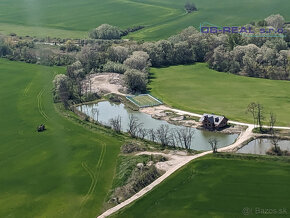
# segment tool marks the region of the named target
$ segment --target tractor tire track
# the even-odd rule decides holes
[[[24,94],[26,97],[31,87],[33,82],[32,81],[29,83],[28,84],[24,90]]]
[[[42,102],[42,96],[45,90],[46,89],[43,89],[38,93],[37,98],[38,110],[41,115],[42,115],[45,120],[48,120],[49,118],[43,109]]]
[[[89,189],[81,203],[79,214],[80,215],[85,204],[86,204],[90,197],[93,193],[94,192],[98,182],[98,180],[103,163],[106,152],[106,144],[102,142],[101,143],[102,146],[100,156],[96,166],[96,171],[95,173],[88,167],[86,163],[82,162],[82,167],[87,171],[90,176],[91,180],[91,184]]]

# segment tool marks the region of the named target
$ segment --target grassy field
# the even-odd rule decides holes
[[[161,104],[160,101],[156,100],[155,98],[150,95],[146,95],[148,94],[144,95],[140,95],[131,97],[132,96],[128,97],[127,98],[139,107],[144,107],[160,105]]]
[[[265,114],[268,120],[268,113],[272,111],[277,114],[277,125],[290,126],[290,81],[284,81],[270,80],[246,77],[220,72],[209,69],[205,63],[198,63],[194,65],[180,66],[176,66],[165,68],[152,68],[153,79],[150,85],[151,93],[165,103],[173,107],[188,111],[200,113],[212,113],[224,115],[231,119],[246,122],[253,122],[250,114],[246,114],[246,109],[248,104],[253,101],[260,102],[265,108]]]
[[[70,37],[77,38],[87,36],[87,31],[100,25],[100,24],[107,23],[124,28],[140,25],[146,26],[146,28],[128,36],[140,40],[154,40],[164,38],[176,33],[182,29],[191,26],[199,27],[200,23],[207,21],[208,22],[223,26],[234,25],[240,25],[248,23],[254,20],[260,20],[270,15],[279,13],[284,16],[287,21],[290,21],[290,4],[288,0],[258,0],[254,1],[250,0],[237,1],[227,0],[198,0],[194,1],[199,11],[189,14],[185,14],[184,7],[186,0],[179,1],[173,0],[108,0],[104,1],[100,0],[65,0],[61,1],[55,0],[31,0],[27,1],[19,0],[2,0],[0,3],[0,32],[5,33],[9,33],[13,32],[21,35],[63,37]]]
[[[277,210],[285,208],[289,214],[290,198],[289,200],[290,188],[289,186],[290,174],[289,162],[276,161],[257,159],[227,158],[208,156],[193,161],[181,170],[175,173],[164,182],[147,195],[121,211],[113,217],[123,218],[144,217],[168,218],[171,217],[226,217],[230,218],[245,217],[249,217],[266,216],[259,214],[255,214],[256,208]],[[286,217],[280,214],[267,214],[266,217]],[[243,208],[250,208],[250,215],[243,214]],[[248,209],[244,209],[245,213]]]
[[[15,62],[0,59],[0,98],[1,102],[0,113],[1,120],[0,125],[0,217],[94,217],[101,212],[104,200],[111,187],[114,175],[117,157],[122,140],[108,134],[90,131],[70,120],[66,119],[57,112],[53,103],[51,93],[52,86],[51,82],[55,73],[64,72],[64,68],[54,68]],[[46,123],[47,131],[40,133],[36,132],[36,127],[42,123]]]

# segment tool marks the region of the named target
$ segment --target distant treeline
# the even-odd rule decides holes
[[[137,93],[145,92],[148,79],[150,66],[158,67],[182,64],[192,64],[196,62],[207,62],[210,68],[220,71],[247,76],[272,79],[290,80],[290,27],[285,22],[283,17],[279,15],[273,15],[261,21],[245,25],[250,26],[254,29],[262,26],[265,28],[282,28],[287,32],[281,37],[247,37],[247,35],[235,34],[225,34],[221,33],[213,34],[207,34],[201,33],[193,27],[188,27],[178,34],[170,37],[166,40],[161,40],[154,42],[139,42],[131,40],[121,40],[121,36],[129,32],[137,30],[143,27],[135,27],[122,32],[119,28],[106,24],[102,25],[91,32],[90,35],[91,39],[79,40],[63,40],[59,39],[41,40],[11,36],[4,36],[0,37],[0,56],[5,57],[11,60],[24,61],[30,63],[49,65],[67,66],[67,75],[60,79],[65,81],[68,85],[68,99],[73,101],[78,102],[83,100],[81,89],[81,81],[89,74],[101,72],[112,72],[124,74],[125,82],[130,92]],[[60,98],[56,91],[55,100]],[[61,81],[57,77],[55,81]]]

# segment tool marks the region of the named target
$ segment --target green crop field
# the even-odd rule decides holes
[[[213,113],[223,115],[233,120],[248,122],[253,122],[250,114],[246,114],[247,105],[253,101],[261,103],[264,107],[265,116],[267,121],[269,112],[272,111],[277,114],[277,125],[290,126],[290,81],[285,81],[271,80],[246,77],[220,72],[209,69],[205,63],[198,63],[194,65],[180,66],[176,66],[165,68],[152,68],[153,78],[150,85],[151,93],[165,103],[173,107],[188,111],[200,113]]]
[[[163,104],[160,101],[155,99],[155,98],[148,94],[135,96],[130,97],[132,96],[127,96],[128,99],[139,107],[158,106],[157,105]]]
[[[56,0],[1,0],[0,5],[0,32],[5,33],[16,33],[20,35],[62,37],[74,37],[72,38],[84,37],[87,35],[87,31],[100,25],[106,23],[124,28],[140,25],[146,26],[146,28],[128,36],[136,39],[153,40],[165,38],[189,26],[199,27],[200,23],[204,22],[208,22],[223,26],[232,25],[240,25],[265,18],[271,14],[275,14],[279,13],[285,17],[286,21],[290,21],[290,2],[287,0],[258,0],[254,1],[250,0],[237,1],[227,0],[198,0],[192,1],[196,4],[198,11],[191,14],[186,14],[184,10],[184,5],[187,0],[175,1],[177,0],[127,0],[64,0],[60,1]]]
[[[64,68],[54,68],[9,61],[0,59],[0,98],[1,102],[0,113],[0,188],[0,217],[95,217],[101,212],[104,200],[111,186],[114,175],[117,157],[122,139],[116,138],[104,133],[93,132],[63,117],[57,112],[53,103],[51,93],[53,76],[57,72],[64,72]],[[45,123],[47,128],[46,132],[38,133],[35,129],[40,123]]]
[[[112,217],[125,218],[132,218],[136,217],[141,218],[154,217],[158,218],[181,217],[185,218],[190,217],[227,217],[229,218],[267,216],[273,218],[289,216],[290,194],[290,189],[289,185],[290,175],[290,171],[289,162],[275,161],[258,159],[226,158],[208,156],[193,161],[182,169],[176,172],[152,191]],[[277,214],[256,214],[256,208],[272,210],[276,210]],[[288,214],[282,213],[284,207]],[[245,214],[248,210],[251,214]],[[281,208],[281,214],[278,213]]]

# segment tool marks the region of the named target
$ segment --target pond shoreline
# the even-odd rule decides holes
[[[129,109],[122,101],[115,103],[107,100],[95,102],[92,104],[87,104],[76,107],[77,111],[87,117],[86,119],[93,119],[102,125],[110,128],[110,120],[111,120],[119,116],[122,120],[122,132],[128,132],[128,124],[130,115],[134,115],[137,119],[143,129],[148,132],[152,130],[156,132],[162,125],[168,126],[168,134],[171,135],[180,129],[189,127],[193,129],[194,133],[194,137],[192,138],[191,145],[190,149],[201,151],[212,150],[208,142],[209,138],[215,137],[219,140],[218,148],[224,147],[229,145],[235,142],[239,135],[240,134],[234,133],[229,133],[213,131],[206,131],[202,129],[197,128],[191,125],[182,125],[178,122],[171,121],[167,122],[167,120],[161,119],[157,119],[149,114],[142,112],[142,110],[137,111]],[[169,146],[174,146],[182,147],[182,144],[179,144],[175,138],[175,145],[170,144]],[[99,114],[96,116],[93,112],[93,110],[99,110]],[[148,133],[144,139],[150,140],[150,136]]]

